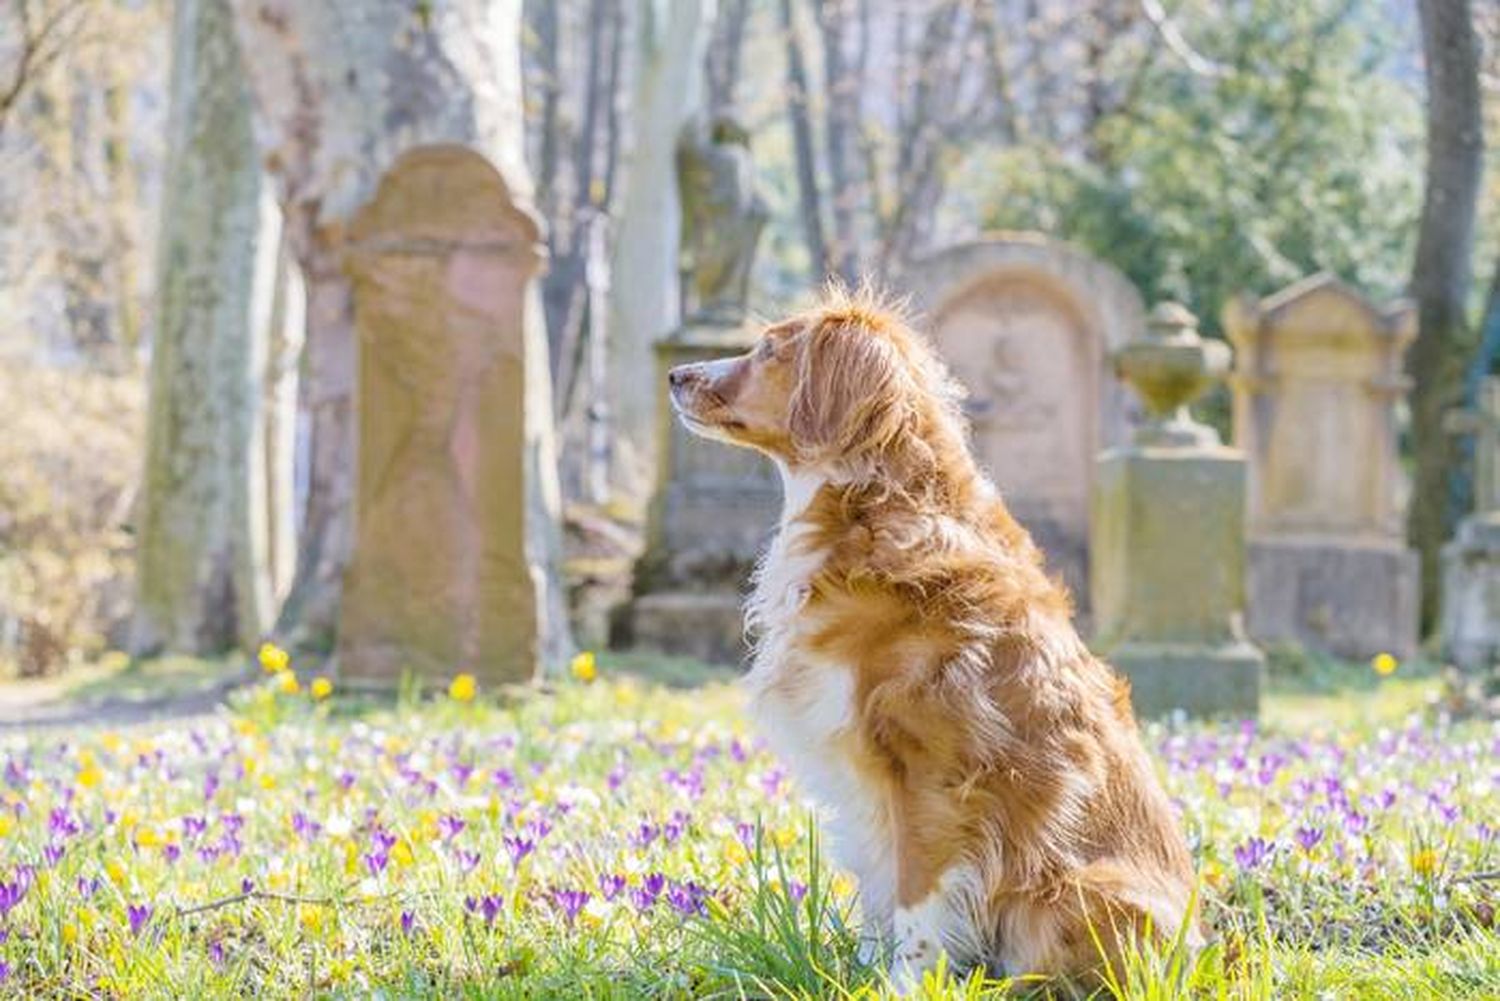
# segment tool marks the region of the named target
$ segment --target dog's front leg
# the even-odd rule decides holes
[[[930,853],[916,835],[914,819],[899,795],[893,811],[897,868],[896,899],[893,920],[893,952],[891,972],[892,984],[901,995],[909,995],[920,987],[925,973],[937,966],[945,947],[945,939],[950,932],[951,908]]]

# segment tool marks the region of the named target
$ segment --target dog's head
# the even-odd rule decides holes
[[[882,452],[911,430],[925,409],[950,410],[952,391],[945,373],[925,345],[894,312],[869,295],[833,292],[814,310],[768,327],[748,354],[679,366],[668,373],[672,404],[687,427],[702,436],[759,450],[792,465],[813,466],[848,461]]]

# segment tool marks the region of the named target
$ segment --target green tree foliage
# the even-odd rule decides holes
[[[987,225],[997,228],[1038,228],[1058,233],[1112,262],[1139,285],[1148,302],[1171,296],[1187,303],[1214,330],[1225,299],[1241,291],[1267,292],[1322,268],[1380,296],[1399,293],[1405,285],[1420,189],[1421,112],[1419,82],[1398,57],[1401,28],[1376,6],[1345,0],[1242,0],[1230,4],[1189,3],[1165,27],[1192,49],[1164,45],[1159,31],[1140,35],[1112,60],[1123,94],[1115,107],[1089,128],[1075,149],[1030,143],[990,153],[980,172],[988,186],[980,205]]]

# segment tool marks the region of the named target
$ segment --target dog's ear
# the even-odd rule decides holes
[[[848,457],[881,447],[898,433],[905,414],[902,363],[899,353],[887,338],[846,317],[824,318],[809,330],[800,357],[798,376],[791,398],[788,419],[793,442],[803,451]]]

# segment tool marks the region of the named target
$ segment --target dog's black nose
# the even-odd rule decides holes
[[[685,385],[689,380],[690,376],[690,372],[686,366],[679,366],[669,370],[668,377],[669,386],[673,389],[678,389]]]

